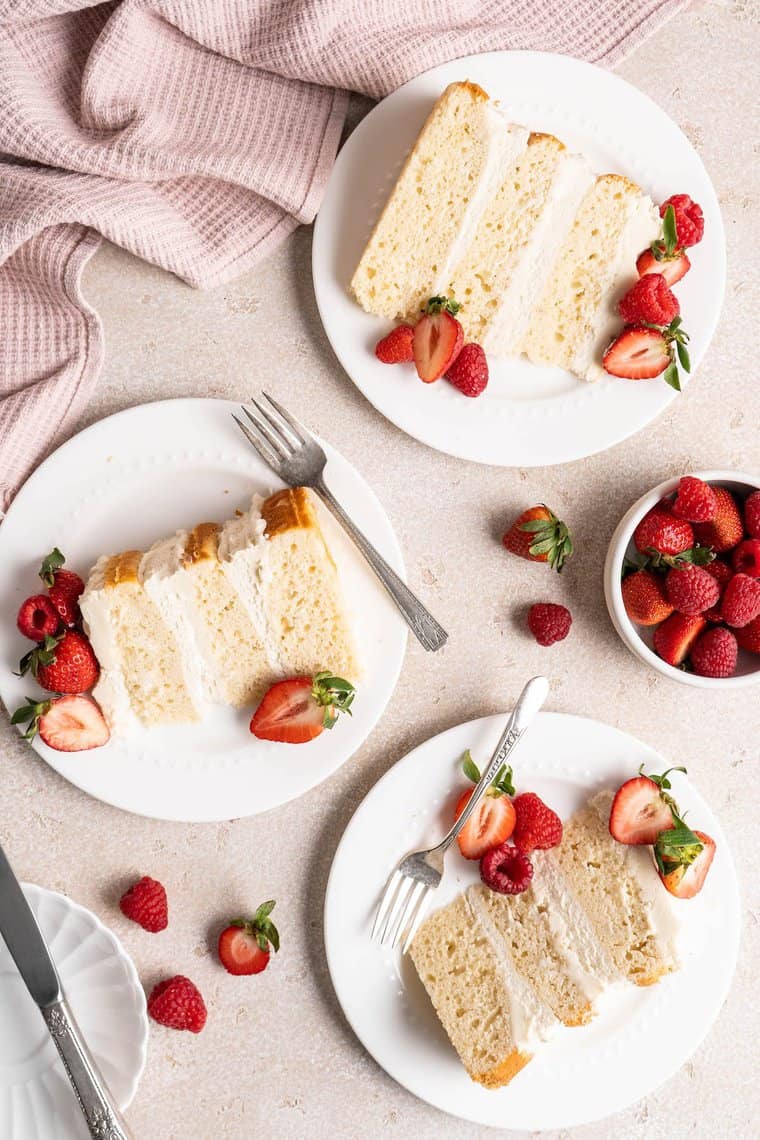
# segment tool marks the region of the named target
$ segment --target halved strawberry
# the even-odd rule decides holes
[[[221,963],[230,974],[241,976],[260,973],[268,966],[270,956],[269,945],[277,952],[280,946],[278,930],[269,917],[275,905],[274,899],[259,906],[252,919],[235,919],[221,932],[218,943],[218,953]]]
[[[705,618],[701,615],[688,616],[673,612],[655,631],[653,640],[655,651],[662,660],[674,667],[680,666],[688,655],[692,646],[706,625]]]
[[[603,368],[610,374],[618,377],[635,380],[654,378],[662,374],[670,364],[670,354],[663,334],[656,329],[635,326],[626,329],[608,348],[603,357]]]
[[[514,794],[511,768],[504,766],[499,772],[492,784],[465,824],[457,839],[461,853],[467,859],[478,860],[488,851],[503,844],[511,836],[515,826],[516,814],[510,797]],[[480,779],[480,773],[468,750],[464,753],[462,767],[465,775],[476,784]],[[459,798],[455,810],[455,820],[459,819],[472,795],[472,789],[466,789]]]
[[[716,844],[710,836],[700,831],[692,831],[681,821],[680,826],[658,837],[655,847],[655,858],[659,877],[668,891],[677,898],[691,899],[701,890],[715,854]]]
[[[107,743],[110,733],[99,707],[92,699],[78,695],[68,695],[38,702],[33,698],[28,698],[28,705],[20,707],[11,718],[12,724],[27,723],[25,738],[31,739],[38,731],[41,739],[54,750],[70,752],[94,749]]]
[[[435,296],[428,301],[422,315],[415,326],[413,340],[413,353],[415,365],[419,376],[425,383],[430,383],[440,378],[453,363],[462,347],[464,341],[462,326],[455,317],[460,307],[456,301],[442,296]]]
[[[618,790],[612,802],[609,821],[610,834],[619,842],[628,845],[642,845],[653,844],[659,835],[675,826],[673,812],[676,805],[668,792],[671,786],[668,776],[670,769],[661,776],[648,776],[641,774],[625,782]],[[686,771],[681,768],[675,770]]]
[[[641,253],[635,264],[640,277],[653,273],[661,274],[670,288],[684,277],[691,267],[690,261],[686,253],[682,250],[678,251],[670,258],[664,257],[659,261],[650,248]]]
[[[272,685],[263,697],[250,722],[250,732],[260,739],[293,744],[308,742],[321,734],[324,729],[331,729],[337,721],[339,712],[350,712],[356,689],[348,682],[325,671],[310,677],[291,678]]]

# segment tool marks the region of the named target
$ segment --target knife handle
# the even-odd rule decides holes
[[[93,1140],[133,1140],[132,1134],[109,1094],[102,1077],[64,998],[41,1010],[44,1019],[71,1083]]]

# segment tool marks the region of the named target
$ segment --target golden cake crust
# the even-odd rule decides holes
[[[296,487],[282,490],[267,498],[261,506],[261,514],[266,524],[265,534],[269,539],[279,534],[298,529],[318,529],[317,519],[306,488]]]
[[[516,1049],[511,1052],[498,1064],[489,1070],[478,1074],[472,1074],[472,1079],[488,1088],[499,1088],[509,1083],[517,1074],[532,1058],[532,1054],[526,1054]]]
[[[104,570],[104,588],[114,588],[125,583],[139,581],[139,566],[143,555],[141,551],[132,550],[115,555],[109,559]]]
[[[202,561],[216,560],[218,556],[219,525],[215,523],[202,523],[197,525],[189,532],[182,558],[182,566],[187,567]]]

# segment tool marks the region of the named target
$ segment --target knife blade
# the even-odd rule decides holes
[[[0,933],[32,998],[38,1006],[56,1047],[93,1140],[131,1140],[132,1134],[107,1088],[66,1000],[58,973],[36,919],[4,852],[0,845]]]
[[[0,932],[16,965],[35,1003],[42,1009],[59,1001],[62,996],[60,979],[35,917],[1,846],[0,849]]]

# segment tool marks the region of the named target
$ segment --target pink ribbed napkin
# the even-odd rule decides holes
[[[88,0],[0,0],[0,512],[43,455],[72,428],[95,382],[103,353],[101,325],[81,292],[82,269],[104,236],[199,288],[216,285],[249,268],[297,225],[314,218],[337,150],[350,90],[379,98],[420,72],[458,56],[505,48],[557,51],[612,65],[684,4],[682,0],[300,0],[131,0],[88,7]]]

